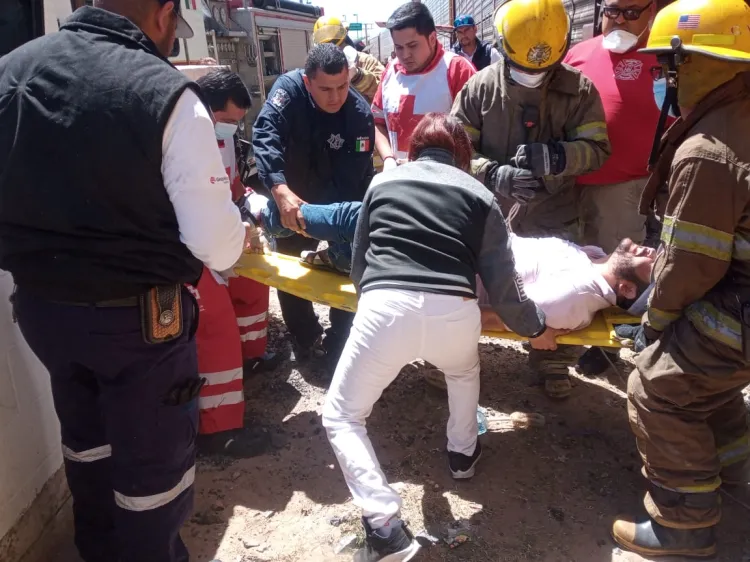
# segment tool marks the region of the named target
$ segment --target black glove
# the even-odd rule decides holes
[[[521,204],[526,204],[536,196],[536,194],[545,190],[542,180],[534,177],[530,171],[521,169],[508,165],[496,166],[487,176],[486,186],[492,190],[495,194],[507,198],[513,198]]]
[[[647,335],[643,324],[635,325],[623,324],[621,325],[616,325],[614,330],[617,337],[624,340],[629,340],[633,343],[632,347],[634,351],[639,352],[643,351],[647,347],[656,340],[651,340]]]
[[[511,159],[511,163],[515,166],[529,171],[536,177],[552,176],[562,174],[566,167],[566,159],[565,150],[563,145],[554,141],[547,143],[534,143],[519,146],[515,157]]]

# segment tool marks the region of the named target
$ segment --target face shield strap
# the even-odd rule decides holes
[[[682,54],[681,43],[679,39],[675,37],[672,42],[673,51],[665,55],[660,55],[658,58],[659,62],[667,65],[668,69],[665,77],[667,86],[664,102],[661,108],[659,120],[657,126],[648,165],[649,169],[653,169],[657,162],[659,157],[659,149],[661,145],[661,141],[671,109],[674,116],[680,117],[680,112],[678,104],[678,68],[684,61],[684,55]]]

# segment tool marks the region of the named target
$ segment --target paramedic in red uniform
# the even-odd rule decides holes
[[[652,69],[658,66],[656,55],[637,52],[648,41],[650,26],[657,12],[656,2],[649,0],[605,0],[602,5],[602,35],[589,39],[571,48],[564,62],[580,71],[593,82],[601,97],[605,112],[607,129],[612,149],[611,156],[598,171],[576,178],[581,193],[579,202],[583,244],[601,247],[606,253],[612,252],[625,237],[641,245],[646,235],[645,218],[639,211],[640,197],[647,180],[649,155],[660,112],[654,100]],[[592,348],[579,359],[578,367],[585,375],[594,376],[609,369],[609,362],[600,349]]]
[[[411,136],[416,126],[428,112],[449,113],[457,94],[476,71],[471,62],[456,53],[446,51],[438,41],[434,20],[427,7],[421,3],[410,2],[399,7],[388,20],[386,26],[390,31],[394,44],[397,59],[392,60],[384,74],[372,104],[372,109],[376,125],[376,149],[384,162],[384,169],[390,169],[407,160],[408,149]]]
[[[263,362],[266,342],[268,299],[269,295],[268,287],[248,279],[223,275],[206,267],[198,284],[193,290],[200,307],[200,322],[196,336],[200,376],[207,380],[199,397],[200,416],[198,450],[201,454],[221,454],[246,458],[262,453],[268,443],[267,434],[255,428],[244,429],[245,401],[243,383],[243,359],[253,365]],[[215,132],[225,168],[229,177],[233,201],[243,197],[245,189],[238,175],[234,144],[234,134],[251,105],[250,96],[240,77],[229,69],[216,69],[196,81],[213,114]]]

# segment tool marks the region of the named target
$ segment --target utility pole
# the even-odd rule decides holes
[[[358,18],[358,14],[354,13],[356,14],[353,14],[356,23],[359,23]],[[358,39],[359,41],[361,32],[358,29],[357,32],[357,41]]]

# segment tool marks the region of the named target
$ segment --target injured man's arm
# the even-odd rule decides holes
[[[552,328],[563,330],[579,330],[589,326],[598,311],[616,305],[628,311],[633,304],[642,300],[649,287],[655,254],[653,249],[635,244],[629,239],[625,239],[612,254],[606,255],[599,248],[581,247],[557,238],[521,238],[511,234],[511,244],[516,264],[516,269],[524,284],[526,294],[545,313],[547,325]],[[486,291],[478,278],[477,287],[483,331],[509,331],[507,326],[490,304]]]

